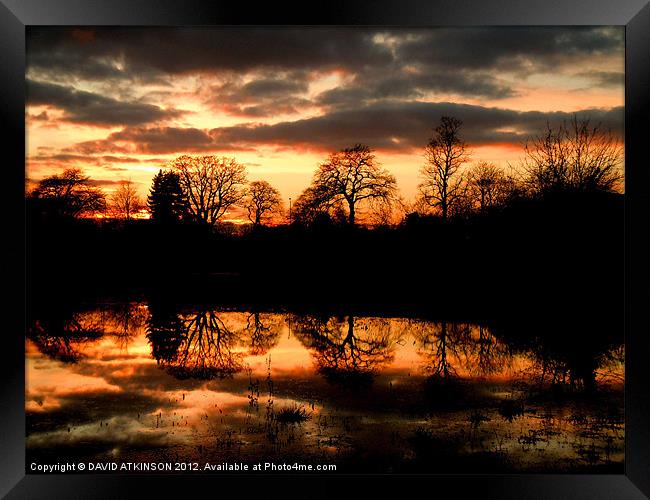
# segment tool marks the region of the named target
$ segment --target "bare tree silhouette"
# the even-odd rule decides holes
[[[564,122],[555,129],[548,124],[545,132],[529,141],[525,146],[525,159],[523,160],[524,182],[534,194],[542,194],[546,192],[567,190],[586,191],[600,190],[605,191],[614,191],[621,187],[623,176],[622,168],[623,146],[611,132],[605,130],[599,125],[592,126],[589,119],[580,119],[575,115],[569,123]]]
[[[321,186],[314,186],[312,185],[303,191],[293,205],[293,222],[307,226],[315,223],[320,220],[325,220],[344,223],[347,217],[344,211],[343,204],[340,198],[334,197],[330,197]]]
[[[190,211],[199,222],[214,225],[234,205],[241,201],[244,194],[243,188],[246,182],[246,171],[244,166],[240,164],[233,158],[210,156],[193,156],[183,155],[172,161],[171,165],[179,175],[181,187],[188,202]]]
[[[128,220],[132,220],[133,216],[145,208],[145,204],[130,180],[120,182],[120,187],[111,195],[111,208],[116,217]]]
[[[469,170],[467,174],[468,194],[472,205],[482,213],[486,212],[490,208],[505,205],[509,199],[515,188],[515,180],[509,177],[500,169],[494,165],[486,162],[480,162]]]
[[[396,194],[396,180],[388,171],[379,167],[374,155],[369,147],[362,144],[358,144],[350,148],[346,148],[329,156],[327,160],[319,166],[314,176],[311,187],[311,197],[321,204],[332,204],[338,201],[346,203],[348,208],[348,221],[351,226],[355,224],[358,205],[365,200],[392,199]]]
[[[38,211],[50,215],[60,217],[77,217],[95,214],[104,211],[106,204],[105,195],[101,189],[92,185],[90,177],[84,175],[80,169],[68,169],[59,175],[53,175],[42,179],[30,194],[29,201],[36,203]]]
[[[265,181],[254,181],[249,184],[244,197],[243,204],[247,211],[249,220],[256,226],[260,226],[264,220],[276,213],[280,212],[282,208],[282,201],[279,191]]]
[[[424,202],[429,206],[440,211],[443,221],[447,221],[450,214],[461,201],[465,194],[466,184],[460,171],[462,166],[468,159],[468,154],[466,146],[460,135],[461,121],[453,117],[443,116],[440,125],[434,128],[433,136],[425,148],[425,156],[426,162],[421,171],[424,180],[419,186],[419,191]]]

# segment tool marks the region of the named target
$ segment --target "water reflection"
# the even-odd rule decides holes
[[[152,355],[159,365],[178,378],[210,379],[231,377],[245,368],[243,360],[246,354],[257,356],[265,354],[277,344],[280,330],[283,323],[281,316],[258,313],[241,313],[225,312],[212,309],[203,309],[189,313],[174,312],[167,307],[161,308],[155,306],[150,309],[151,313],[148,322],[147,337],[152,346]]]
[[[27,380],[28,454],[31,458],[70,454],[96,459],[118,456],[137,460],[166,457],[255,460],[268,454],[281,458],[336,460],[343,469],[376,471],[559,470],[618,470],[623,461],[624,428],[622,415],[623,347],[594,335],[587,346],[561,336],[544,337],[482,324],[405,318],[222,310],[214,307],[186,307],[154,302],[101,304],[83,308],[57,308],[32,314],[27,333]]]
[[[320,318],[312,316],[300,316],[292,315],[290,320],[293,326],[293,332],[312,353],[318,371],[331,381],[354,385],[371,383],[373,376],[383,367],[392,362],[396,339],[391,329],[391,321],[384,318],[357,318],[353,316]]]
[[[196,313],[175,317],[173,321],[164,326],[162,331],[158,329],[150,329],[149,338],[152,342],[154,351],[160,351],[156,344],[162,340],[164,356],[155,358],[165,369],[179,379],[187,378],[208,379],[228,377],[242,370],[244,366],[242,360],[243,354],[233,350],[239,339],[237,333],[227,326],[216,311],[203,310]]]

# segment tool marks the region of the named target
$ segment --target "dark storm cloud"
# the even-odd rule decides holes
[[[168,154],[178,152],[194,153],[215,151],[217,147],[211,135],[206,131],[194,128],[160,127],[127,127],[120,131],[112,133],[105,139],[81,142],[63,151],[91,155],[109,153],[154,154]],[[233,144],[232,150],[238,150],[247,149]]]
[[[320,148],[332,150],[348,146],[358,141],[379,149],[394,150],[424,147],[433,128],[445,114],[463,119],[463,136],[468,143],[475,145],[498,143],[519,144],[530,136],[542,133],[548,121],[553,125],[572,118],[573,114],[562,112],[525,112],[461,104],[412,102],[408,103],[382,104],[371,106],[358,110],[341,110],[323,116],[290,122],[284,122],[272,125],[245,125],[213,129],[210,133],[214,139],[215,145],[236,145],[275,144],[290,147]],[[578,112],[579,117],[588,117],[595,123],[599,123],[622,136],[623,107],[610,110],[595,109]]]
[[[622,53],[624,46],[623,30],[619,28],[589,27],[509,27],[489,28],[449,28],[424,31],[417,35],[404,37],[397,46],[396,57],[406,60],[416,61],[443,68],[491,69],[523,71],[558,69],[558,65],[577,61],[593,55]]]
[[[253,105],[224,107],[223,110],[231,114],[252,118],[259,117],[259,118],[276,115],[289,114],[297,114],[300,110],[301,106],[307,106],[312,103],[307,100],[288,97],[290,98],[280,99],[270,102],[265,102]]]
[[[129,169],[114,164],[129,164],[140,163],[141,159],[125,156],[120,157],[108,155],[96,156],[89,154],[61,153],[50,154],[40,152],[39,154],[29,157],[30,164],[40,164],[53,167],[68,168],[72,166],[87,166],[91,165],[101,167],[107,170],[115,172],[124,171]],[[45,151],[40,148],[39,151]]]
[[[395,72],[383,78],[373,79],[372,75],[358,76],[352,85],[334,88],[323,92],[316,97],[316,101],[320,104],[332,106],[347,106],[362,102],[368,102],[381,99],[413,99],[422,97],[431,92],[453,93],[467,96],[497,99],[515,96],[516,92],[509,86],[499,81],[494,77],[486,73],[470,74],[460,70],[443,73],[438,72],[410,74]]]
[[[128,148],[117,144],[107,139],[101,139],[99,140],[94,140],[81,142],[69,147],[63,148],[64,152],[80,153],[86,155],[93,155],[99,153],[115,153],[119,154],[132,152],[132,148]]]
[[[125,102],[101,95],[56,84],[37,81],[27,80],[27,105],[46,105],[61,109],[64,113],[64,121],[100,126],[121,125],[136,125],[154,122],[171,118],[181,115],[182,111],[172,110],[164,110],[157,106],[138,102]]]
[[[135,152],[139,153],[154,154],[164,154],[179,151],[197,152],[204,151],[208,151],[214,148],[212,138],[204,131],[194,128],[156,127],[158,128],[128,128],[110,135],[108,141],[128,142],[133,144]]]
[[[35,121],[48,122],[50,118],[46,111],[42,111],[41,113],[37,114],[28,114],[27,117],[30,120]]]
[[[311,101],[302,96],[309,90],[309,73],[302,71],[296,71],[287,73],[280,73],[270,72],[271,76],[259,77],[245,83],[238,79],[231,80],[219,85],[212,86],[208,92],[208,96],[204,101],[207,105],[219,112],[248,117],[261,117],[271,115],[299,113],[300,109],[310,105]]]
[[[40,154],[32,157],[32,160],[38,160],[53,161],[65,163],[73,163],[82,161],[87,162],[91,161],[95,164],[97,164],[99,160],[96,158],[88,158],[87,156],[83,155],[67,153],[59,153],[50,155],[44,154]]]
[[[29,28],[27,66],[36,69],[68,72],[91,79],[125,76],[136,73],[147,74],[183,74],[208,71],[225,70],[243,71],[262,67],[301,68],[340,67],[355,67],[366,64],[378,64],[390,61],[392,57],[389,50],[372,42],[374,31],[364,29],[301,28],[113,28],[81,29]]]
[[[618,72],[596,71],[591,72],[584,72],[577,75],[590,79],[594,86],[603,87],[619,87],[623,92],[624,82],[624,73]]]
[[[528,27],[409,29],[339,28],[89,28],[78,29],[43,27],[30,27],[28,39],[28,66],[57,69],[95,78],[103,79],[134,71],[149,71],[175,74],[217,70],[243,71],[259,68],[315,69],[329,66],[357,69],[367,66],[380,66],[395,61],[433,63],[456,68],[490,68],[496,65],[510,66],[526,60],[545,65],[556,63],[558,59],[621,51],[623,47],[623,30],[615,28],[591,27]],[[378,33],[394,40],[395,44],[378,43],[375,37]]]
[[[119,185],[122,181],[113,180],[107,179],[91,179],[87,182],[92,185],[98,187],[113,187],[111,186]]]
[[[254,80],[242,86],[241,90],[244,95],[258,96],[259,95],[266,96],[283,95],[287,93],[298,93],[305,92],[309,89],[306,81],[286,80],[279,78],[267,78]]]
[[[389,96],[394,95],[408,97],[412,97],[413,88],[421,93],[428,91],[435,91],[457,93],[473,96],[496,98],[496,99],[515,96],[516,92],[511,88],[490,75],[485,73],[471,74],[458,70],[445,73],[433,72],[414,75],[395,75],[380,81],[376,88],[377,94],[381,96]]]
[[[332,151],[361,142],[378,149],[407,152],[424,146],[442,116],[451,115],[463,119],[462,137],[472,146],[498,143],[519,145],[532,136],[542,133],[548,123],[555,125],[574,116],[570,112],[521,112],[512,110],[451,103],[434,103],[412,102],[371,105],[359,110],[341,110],[317,117],[268,125],[248,124],[217,128],[207,131],[195,129],[163,128],[128,128],[110,135],[106,140],[93,142],[93,152],[111,151],[117,148],[146,153],[175,153],[208,151],[215,152],[253,149],[260,146],[267,146]],[[581,118],[586,118],[621,137],[623,124],[623,108],[582,110],[576,114]],[[75,150],[81,151],[89,145],[82,142]]]
[[[514,96],[517,92],[497,78],[501,71],[516,71],[524,77],[534,71],[562,72],[592,56],[602,54],[623,54],[623,30],[618,28],[588,27],[523,27],[427,29],[327,28],[71,28],[31,27],[28,33],[27,68],[39,78],[54,81],[81,79],[105,82],[115,81],[169,83],[172,75],[207,74],[227,79],[227,84],[213,87],[205,102],[228,113],[254,117],[273,115],[273,100],[283,107],[282,113],[296,112],[309,103],[301,99],[308,88],[310,72],[339,69],[352,76],[351,82],[319,96],[319,105],[337,105],[386,98],[414,99],[432,91],[481,98],[497,99]],[[256,78],[246,83],[237,79],[244,74],[254,74]],[[594,80],[594,85],[611,86],[611,79]]]
[[[107,155],[105,155],[101,157],[102,161],[110,163],[139,163],[141,159],[130,157],[119,157]]]

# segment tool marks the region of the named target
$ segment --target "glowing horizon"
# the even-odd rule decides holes
[[[411,202],[415,195],[426,142],[443,113],[460,117],[464,122],[463,133],[472,153],[470,164],[484,160],[505,168],[521,159],[523,142],[548,122],[556,123],[576,113],[601,123],[622,138],[624,94],[624,44],[622,27],[399,29],[361,28],[243,28],[233,29],[83,28],[29,27],[27,39],[26,174],[28,184],[70,168],[80,168],[109,194],[124,180],[131,180],[140,194],[146,198],[153,176],[180,154],[213,154],[233,157],[246,166],[249,180],[267,180],[280,191],[287,207],[309,185],[315,168],[333,151],[361,142],[374,148],[378,161],[396,177],[402,197]]]

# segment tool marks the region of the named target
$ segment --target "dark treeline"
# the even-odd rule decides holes
[[[374,163],[374,154],[362,144],[334,154],[318,168],[312,184],[295,203],[286,223],[266,226],[267,217],[282,206],[278,191],[262,180],[245,187],[245,170],[233,160],[210,157],[179,157],[173,169],[156,175],[148,201],[150,220],[131,217],[143,205],[126,182],[111,198],[123,216],[103,219],[78,217],[85,208],[97,211],[107,200],[77,171],[43,180],[27,198],[28,293],[33,305],[67,295],[82,297],[117,294],[198,303],[205,301],[262,308],[325,309],[367,312],[378,311],[499,321],[536,318],[540,329],[557,327],[558,318],[571,323],[569,330],[619,329],[622,319],[624,201],[620,189],[620,154],[612,139],[584,121],[549,129],[526,146],[526,157],[516,178],[486,164],[463,170],[467,149],[460,136],[460,121],[444,117],[427,146],[418,200],[396,222],[370,225],[358,223],[361,208],[396,205],[395,178]],[[238,204],[246,208],[251,224],[242,231],[220,221],[229,208]],[[205,172],[215,188],[209,204],[196,198],[207,191],[196,172]],[[68,200],[66,188],[75,184],[78,193]],[[353,177],[341,183],[341,171]]]
[[[443,226],[437,221],[423,220],[383,231],[358,229],[353,233],[337,227],[314,229],[276,227],[242,236],[202,235],[195,229],[181,228],[174,239],[143,221],[109,233],[92,224],[82,225],[85,238],[79,238],[78,227],[68,236],[57,233],[69,250],[57,255],[58,245],[49,244],[57,265],[41,271],[37,266],[53,262],[39,259],[30,267],[30,312],[39,317],[43,308],[59,308],[59,300],[88,301],[117,296],[148,299],[152,307],[163,311],[200,305],[223,307],[247,307],[257,310],[285,310],[318,314],[373,314],[485,322],[500,336],[531,346],[545,346],[551,358],[565,357],[571,362],[598,359],[590,350],[622,342],[623,301],[621,292],[623,284],[621,229],[622,204],[618,195],[583,195],[582,215],[566,216],[567,203],[564,199],[529,202],[501,213]],[[134,258],[132,248],[155,255],[151,260]],[[199,251],[183,244],[189,240],[202,242]],[[347,251],[361,257],[342,265]],[[123,244],[127,249],[117,261],[114,254]],[[447,244],[438,244],[442,234]],[[40,248],[49,248],[45,240]],[[105,258],[108,264],[97,266]]]
[[[533,362],[533,382],[594,391],[598,370],[623,359],[620,340],[613,330],[607,335],[590,334],[588,343],[579,330],[568,336],[562,325],[553,325],[547,335],[540,335],[536,320],[528,320],[511,329],[491,323],[477,324],[445,320],[435,321],[412,318],[367,317],[349,314],[315,313],[271,313],[255,311],[228,311],[208,306],[186,306],[153,300],[145,304],[136,302],[116,302],[43,310],[28,323],[27,335],[44,355],[66,363],[76,363],[83,359],[85,346],[108,336],[126,346],[140,332],[146,332],[152,356],[160,366],[179,379],[224,379],[245,371],[244,355],[265,355],[278,345],[283,327],[288,325],[292,335],[311,351],[317,370],[327,381],[352,388],[369,384],[382,369],[393,361],[396,347],[403,344],[403,335],[408,331],[423,362],[424,372],[433,383],[459,381],[461,370],[482,377],[503,370],[516,354],[523,354]]]

